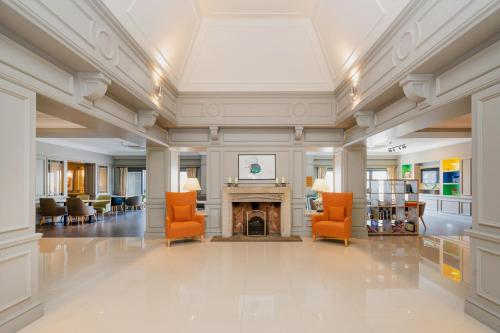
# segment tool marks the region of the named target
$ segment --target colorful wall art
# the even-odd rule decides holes
[[[263,154],[259,155],[251,154],[239,154],[238,157],[239,168],[238,169],[239,174],[238,178],[242,180],[272,180],[276,178],[276,154]]]

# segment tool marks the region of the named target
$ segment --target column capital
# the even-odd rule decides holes
[[[294,127],[294,136],[295,140],[299,141],[303,140],[304,136],[304,126],[300,126],[298,125]]]
[[[409,74],[403,79],[398,83],[403,89],[405,96],[409,99],[414,102],[419,103],[419,107],[422,108],[429,106],[428,100],[432,98],[433,89],[434,85],[434,78],[432,74]]]
[[[76,75],[76,81],[77,89],[79,96],[88,100],[94,101],[103,97],[107,91],[107,87],[111,84],[111,80],[107,76],[102,73],[98,72],[78,72]]]
[[[374,119],[374,111],[364,110],[357,110],[359,111],[355,111],[353,115],[355,119],[358,126],[362,129],[366,131],[367,131],[373,128],[375,124]]]
[[[219,126],[209,126],[210,135],[210,139],[213,141],[218,141],[219,139]]]
[[[138,125],[143,127],[144,128],[151,128],[155,124],[157,119],[159,116],[159,112],[155,110],[139,110],[137,111],[138,115]]]

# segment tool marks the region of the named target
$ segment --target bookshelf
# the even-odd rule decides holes
[[[442,179],[442,195],[451,196],[459,196],[461,193],[460,185],[461,181],[461,172],[460,168],[461,160],[458,158],[453,158],[449,159],[441,160]]]
[[[418,193],[418,180],[410,179],[393,179],[391,180],[373,180],[369,181],[369,187],[367,191],[368,208],[367,227],[369,235],[418,235],[419,218]]]

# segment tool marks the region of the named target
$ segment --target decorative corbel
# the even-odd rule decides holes
[[[210,139],[213,141],[218,141],[219,139],[219,127],[217,126],[209,126],[210,135]]]
[[[157,119],[159,116],[159,112],[155,110],[141,110],[137,111],[138,115],[138,125],[141,126],[146,129],[151,128],[155,124]]]
[[[76,76],[77,89],[80,96],[92,102],[103,97],[105,95],[107,88],[111,83],[111,81],[108,77],[103,74],[99,72],[78,72]]]
[[[418,103],[419,108],[423,108],[429,106],[429,101],[432,97],[434,84],[434,79],[432,74],[409,74],[407,77],[400,81],[400,85],[403,89],[405,96],[412,101]]]
[[[367,131],[374,127],[374,111],[369,111],[359,110],[354,112],[354,117],[358,126],[362,129],[366,131]]]
[[[294,139],[298,141],[303,140],[304,136],[304,127],[302,126],[295,126],[294,131]]]

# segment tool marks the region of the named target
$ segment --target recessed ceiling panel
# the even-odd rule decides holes
[[[197,0],[204,15],[208,16],[215,15],[290,15],[309,16],[312,12],[317,1],[318,0]]]
[[[309,20],[269,20],[257,19],[236,20],[219,19],[204,21],[186,69],[180,89],[188,91],[266,91],[271,90],[284,91],[323,91],[332,89],[331,79],[329,75],[328,68],[317,39]]]

